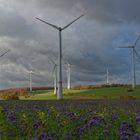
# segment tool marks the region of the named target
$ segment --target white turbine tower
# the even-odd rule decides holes
[[[54,64],[53,70],[52,73],[54,77],[54,95],[57,95],[57,66],[58,66],[49,56],[48,59],[52,62],[50,63]]]
[[[54,95],[57,95],[57,65],[55,63],[53,71],[54,79]]]
[[[108,86],[109,82],[109,72],[107,67],[106,74],[106,83]]]
[[[136,49],[135,49],[139,39],[140,39],[140,35],[139,35],[133,45],[127,46],[123,46],[118,48],[128,48],[132,49],[132,88],[134,89],[135,88],[136,80],[135,66],[135,54],[140,60],[140,57],[137,52]]]
[[[71,66],[68,62],[67,67],[67,89],[70,89],[71,87]]]
[[[29,72],[29,84],[30,94],[32,91],[32,77],[33,71],[29,71],[28,74]]]
[[[36,17],[37,20],[39,20],[44,23],[58,30],[59,32],[59,66],[58,64],[59,68],[59,72],[58,83],[58,91],[57,98],[58,100],[63,99],[63,95],[62,82],[62,31],[69,27],[69,26],[75,22],[79,19],[85,15],[81,15],[81,16],[71,22],[62,28],[63,27],[59,27],[43,20],[39,18]]]

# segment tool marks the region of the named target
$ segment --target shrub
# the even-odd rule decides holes
[[[136,100],[136,97],[132,96],[120,96],[120,99],[123,100]]]
[[[9,89],[0,91],[0,98],[6,99],[9,98],[17,99],[16,95],[17,96],[27,96],[28,94],[28,93],[27,89],[18,88],[16,89]],[[13,97],[12,98],[12,96],[13,96]]]
[[[79,85],[73,87],[72,89],[76,90],[87,89],[94,89],[108,87],[108,88],[111,87],[124,87],[128,85],[120,84],[103,84],[101,85],[89,85],[85,86]]]
[[[129,92],[133,92],[135,90],[131,89],[126,90]]]
[[[28,98],[30,97],[30,95],[26,95],[23,97]]]
[[[17,92],[12,92],[14,93],[8,92],[7,93],[3,93],[1,96],[1,98],[5,99],[6,100],[19,100],[19,96],[18,96]]]
[[[103,98],[103,99],[107,100],[105,99],[111,99],[111,97],[107,95],[104,95]]]

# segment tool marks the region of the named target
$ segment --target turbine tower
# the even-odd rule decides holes
[[[131,49],[132,57],[132,87],[134,90],[136,83],[136,75],[135,68],[136,70],[135,65],[135,54],[140,60],[140,57],[137,52],[136,49],[135,49],[138,42],[140,38],[140,36],[139,34],[136,40],[133,45],[126,46],[118,47],[121,48],[128,48],[126,49],[130,48]]]
[[[107,67],[106,76],[106,83],[108,86],[109,82],[109,72]]]
[[[30,94],[32,91],[32,77],[33,71],[29,71],[29,82]]]
[[[68,62],[67,67],[67,79],[68,77],[67,82],[67,89],[70,89],[71,87],[71,66]]]
[[[43,20],[39,18],[36,17],[36,19],[54,28],[58,30],[59,32],[59,66],[58,64],[59,68],[58,71],[59,69],[58,84],[58,91],[57,98],[58,100],[63,99],[63,95],[62,82],[62,31],[69,27],[69,26],[75,22],[79,19],[85,15],[81,15],[81,16],[77,18],[65,26],[63,27],[59,27]]]
[[[54,95],[57,95],[57,65],[55,63],[53,72],[54,78]]]

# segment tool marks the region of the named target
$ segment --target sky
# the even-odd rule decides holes
[[[32,69],[33,73],[32,78],[33,86],[53,86],[53,70],[54,64],[49,60],[51,59],[58,65],[59,39],[59,35],[57,30],[35,19],[37,17],[60,27],[63,27],[82,14],[86,15],[80,19],[62,32],[63,72],[63,85],[66,86],[67,80],[67,68],[66,63],[71,63],[71,73],[72,85],[89,85],[106,83],[106,70],[108,67],[109,73],[109,83],[120,83],[127,84],[131,83],[131,49],[121,49],[119,46],[133,45],[140,32],[140,15],[139,17],[140,9],[139,10],[140,0],[131,1],[133,0],[65,0],[0,0],[0,53],[10,48],[10,52],[0,58],[0,89],[8,88],[23,87],[29,86],[29,76],[28,72]],[[137,83],[140,83],[140,61],[136,56],[136,71]],[[140,42],[137,43],[136,50],[140,55]]]

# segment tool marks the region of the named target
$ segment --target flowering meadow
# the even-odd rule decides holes
[[[140,101],[128,101],[110,100],[112,101],[106,100],[65,100],[63,101],[0,101],[0,140],[140,140]]]

